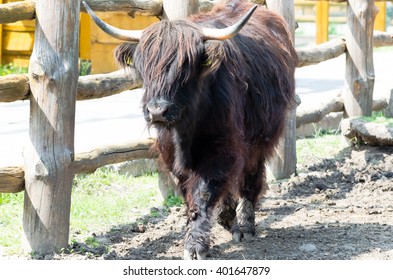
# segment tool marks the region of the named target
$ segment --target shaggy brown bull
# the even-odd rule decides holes
[[[294,102],[294,74],[297,58],[286,24],[282,17],[266,9],[241,0],[231,0],[214,7],[211,12],[192,16],[185,20],[168,21],[163,20],[142,31],[120,30],[103,22],[85,5],[87,10],[99,26],[106,32],[118,38],[133,42],[121,45],[116,52],[116,58],[125,67],[135,67],[143,77],[145,93],[142,100],[144,116],[148,124],[159,128],[155,147],[165,165],[179,180],[178,186],[185,198],[188,209],[188,225],[184,246],[186,259],[202,259],[206,257],[210,243],[211,220],[215,209],[219,209],[218,220],[232,232],[235,242],[255,236],[255,218],[254,209],[260,196],[267,188],[265,170],[265,162],[272,154],[282,132],[287,111]]]

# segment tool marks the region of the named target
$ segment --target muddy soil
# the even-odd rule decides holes
[[[261,200],[256,213],[257,236],[251,241],[238,244],[233,243],[230,234],[218,225],[214,226],[212,234],[213,244],[209,255],[209,259],[270,259],[274,260],[315,259],[345,260],[350,259],[393,259],[393,148],[368,147],[343,150],[335,159],[312,160],[305,165],[298,167],[298,175],[286,181],[271,183],[268,192]],[[72,244],[65,253],[49,257],[58,259],[181,259],[183,254],[183,239],[185,227],[184,208],[174,207],[168,210],[156,209],[161,214],[154,218],[147,218],[142,222],[118,226],[109,232],[93,234],[100,245],[94,247],[81,243]]]

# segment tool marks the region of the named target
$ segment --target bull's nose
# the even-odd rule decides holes
[[[147,112],[148,116],[148,120],[150,123],[157,122],[166,122],[167,120],[165,116],[169,106],[167,102],[149,102],[146,107]]]

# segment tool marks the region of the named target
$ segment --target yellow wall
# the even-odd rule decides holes
[[[34,21],[21,21],[16,23],[0,25],[0,33],[1,37],[0,42],[1,49],[0,54],[1,59],[0,63],[3,64],[13,63],[19,66],[26,67],[28,66],[29,61],[34,42],[34,28],[35,24]],[[2,3],[16,2],[19,0],[2,0]]]
[[[91,41],[90,50],[91,50],[90,57],[92,64],[92,73],[106,73],[118,69],[114,60],[113,55],[115,49],[122,41],[113,38],[103,32],[91,21],[90,22]],[[126,13],[110,12],[112,13],[105,12],[103,13],[97,13],[98,16],[110,24],[123,29],[143,29],[155,22],[159,21],[156,17],[137,16],[134,18],[129,17]]]

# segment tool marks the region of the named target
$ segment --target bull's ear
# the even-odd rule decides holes
[[[115,53],[115,58],[121,67],[125,68],[128,67],[132,66],[133,62],[132,60],[137,44],[133,43],[124,43],[122,44],[116,48]]]
[[[202,60],[201,65],[204,70],[205,74],[212,73],[214,73],[220,66],[225,55],[224,56],[224,51],[223,46],[221,41],[206,41],[204,44],[204,55],[202,56]]]

